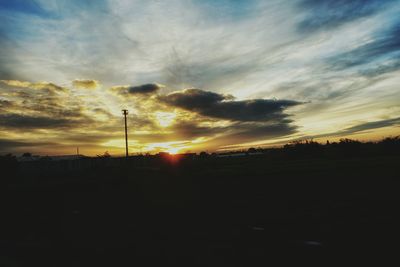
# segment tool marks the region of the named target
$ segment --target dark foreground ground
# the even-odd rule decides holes
[[[343,159],[298,158],[286,160],[273,160],[255,156],[251,157],[214,159],[201,159],[179,164],[155,164],[148,166],[135,166],[132,162],[116,167],[98,167],[92,170],[68,172],[59,175],[44,172],[7,175],[2,185],[1,199],[0,266],[282,266],[310,265],[327,266],[358,266],[375,261],[377,266],[387,266],[384,261],[394,262],[400,255],[398,234],[399,222],[400,157],[396,155],[386,156],[381,155],[368,157],[350,157]]]

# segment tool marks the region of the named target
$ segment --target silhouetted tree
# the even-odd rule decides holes
[[[250,153],[256,153],[257,152],[256,148],[252,147],[250,148],[249,148],[247,152]]]
[[[207,152],[203,151],[201,153],[200,151],[199,157],[201,158],[205,158],[209,156],[209,154]]]

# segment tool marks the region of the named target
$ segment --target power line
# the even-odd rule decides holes
[[[126,158],[127,158],[129,154],[128,153],[128,139],[127,124],[127,119],[128,111],[127,109],[123,109],[122,111],[124,116],[125,128],[125,138]]]

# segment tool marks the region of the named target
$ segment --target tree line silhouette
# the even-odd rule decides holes
[[[372,142],[373,141],[364,142],[357,140],[347,138],[343,138],[336,142],[331,142],[327,139],[326,143],[322,143],[312,140],[296,140],[284,145],[283,147],[275,148],[256,148],[252,147],[246,150],[229,152],[225,154],[245,153],[247,155],[257,155],[261,157],[266,157],[287,159],[294,158],[312,158],[316,157],[333,158],[342,158],[352,156],[362,156],[360,157],[371,156],[394,155],[400,153],[400,136],[393,137],[387,137],[378,141]]]
[[[400,153],[400,136],[393,137],[387,137],[381,140],[373,142],[372,141],[364,142],[357,140],[347,138],[343,138],[336,142],[331,142],[327,139],[326,143],[322,143],[312,140],[299,140],[293,141],[278,148],[256,148],[252,147],[246,150],[232,151],[220,154],[214,153],[210,154],[204,151],[201,152],[196,156],[201,159],[210,158],[214,158],[220,155],[234,155],[240,153],[247,155],[257,154],[258,155],[286,158],[309,157],[332,157],[365,156],[392,155]],[[8,170],[16,168],[18,165],[17,157],[11,153],[0,155],[0,167],[4,170]],[[97,155],[97,158],[107,159],[112,157],[107,150],[103,155]],[[22,157],[33,157],[30,152],[22,153]],[[159,157],[164,158],[168,153],[163,152],[156,155]],[[155,155],[146,154],[147,155],[137,155],[137,157],[150,157]],[[51,157],[46,156],[41,158],[41,160],[51,160]]]

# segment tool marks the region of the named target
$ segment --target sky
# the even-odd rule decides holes
[[[107,151],[112,155],[124,154],[124,129],[122,109],[129,109],[128,121],[129,149],[131,153],[155,153],[162,151],[174,153],[236,150],[251,147],[270,147],[301,139],[312,139],[323,142],[343,138],[371,140],[400,135],[400,0],[247,0],[171,0],[167,1],[101,0],[0,0],[0,153],[20,154],[26,152],[44,155],[74,154],[77,146],[84,155],[99,155]]]

